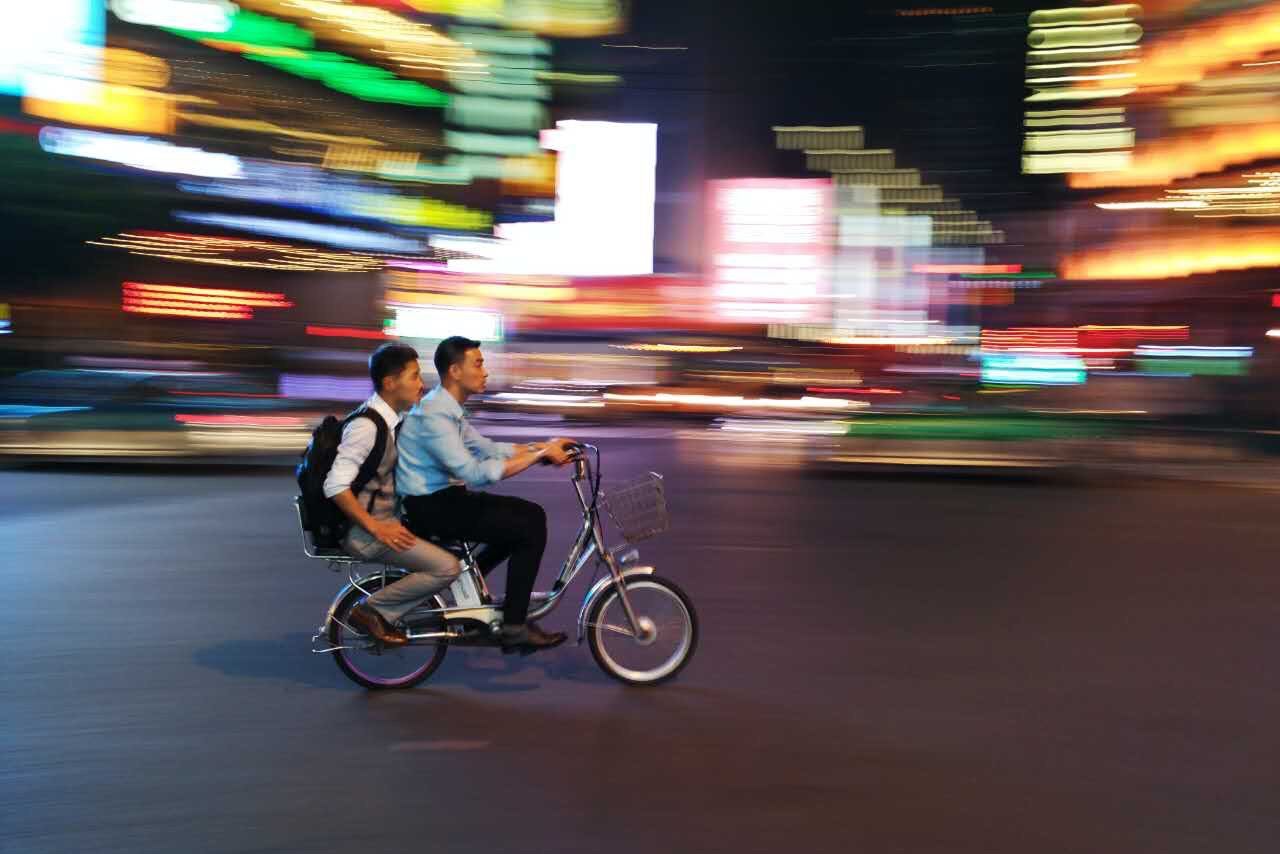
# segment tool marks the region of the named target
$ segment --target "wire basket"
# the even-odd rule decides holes
[[[626,541],[633,543],[646,539],[664,531],[669,527],[669,518],[665,498],[662,475],[650,472],[641,477],[615,488],[602,492],[601,499],[610,516]]]

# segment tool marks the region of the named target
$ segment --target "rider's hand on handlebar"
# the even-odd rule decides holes
[[[414,535],[397,520],[382,520],[376,521],[371,531],[380,542],[398,551],[403,551],[412,547],[416,541]]]
[[[580,443],[573,439],[564,437],[556,437],[549,440],[544,446],[547,450],[547,456],[555,465],[563,465],[573,461],[581,453]]]
[[[550,463],[559,466],[572,462],[576,457],[576,452],[567,450],[564,445],[553,442],[549,442],[543,449],[544,459]]]

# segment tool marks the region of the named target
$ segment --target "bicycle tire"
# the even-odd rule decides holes
[[[347,616],[354,607],[367,597],[360,589],[353,589],[343,598],[334,612],[334,618],[329,621],[327,636],[334,649],[332,655],[340,671],[352,681],[369,690],[402,690],[418,685],[435,673],[441,665],[448,650],[447,640],[433,645],[435,652],[425,664],[396,679],[377,679],[366,674],[350,660],[349,650],[343,648],[342,638],[343,626],[338,622],[347,623]],[[369,592],[374,592],[382,586],[379,580],[365,585]],[[433,598],[436,607],[442,608],[446,606],[441,597],[437,596]],[[409,648],[419,649],[428,645],[413,645]]]
[[[589,610],[587,620],[587,634],[589,647],[596,662],[606,674],[629,685],[644,686],[659,685],[674,679],[687,665],[697,650],[699,631],[697,614],[692,602],[686,593],[672,581],[655,575],[627,578],[624,583],[629,591],[633,589],[660,588],[680,603],[687,618],[688,642],[674,665],[666,665],[649,671],[652,676],[621,666],[608,652],[602,639],[605,633],[600,621],[603,614],[619,596],[616,584],[611,584],[599,593]]]

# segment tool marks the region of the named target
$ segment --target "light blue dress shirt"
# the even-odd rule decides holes
[[[501,480],[506,460],[516,452],[513,444],[495,442],[481,435],[469,422],[462,406],[438,384],[405,415],[399,436],[396,487],[399,495],[426,495],[453,485],[463,484],[470,487],[481,487]]]

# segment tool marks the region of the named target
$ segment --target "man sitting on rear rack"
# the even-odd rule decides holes
[[[409,642],[405,634],[392,626],[405,614],[452,583],[460,573],[459,560],[444,549],[415,537],[398,519],[396,490],[397,442],[403,413],[420,400],[424,391],[417,351],[403,343],[388,343],[379,347],[369,358],[369,371],[375,392],[363,405],[370,415],[381,418],[392,438],[386,445],[375,475],[355,494],[351,488],[363,463],[375,448],[378,429],[371,417],[351,417],[344,429],[336,458],[324,481],[324,492],[353,522],[342,545],[348,553],[367,561],[381,561],[411,570],[409,575],[379,590],[349,613],[352,626],[388,645],[400,645]]]

